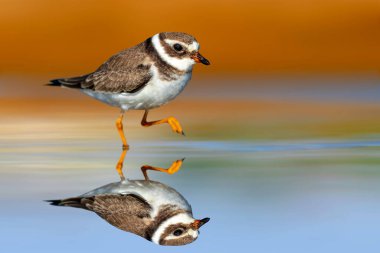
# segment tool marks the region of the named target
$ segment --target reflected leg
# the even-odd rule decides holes
[[[120,177],[121,181],[124,181],[125,179],[125,177],[123,173],[123,164],[127,151],[127,149],[123,149],[122,153],[121,153],[120,157],[116,166],[116,169]]]
[[[144,116],[143,117],[141,123],[142,126],[147,127],[154,125],[165,123],[168,123],[171,127],[173,131],[183,135],[185,135],[181,126],[177,119],[173,117],[169,117],[161,120],[152,121],[148,122],[147,120],[148,110],[145,110]]]
[[[180,168],[185,158],[183,158],[183,159],[175,161],[172,164],[168,169],[161,168],[148,165],[145,165],[141,167],[142,172],[144,176],[145,180],[149,180],[149,178],[147,174],[147,170],[151,170],[158,171],[170,174],[173,174],[177,172]]]
[[[117,118],[116,122],[116,126],[121,139],[123,144],[122,148],[125,149],[129,149],[129,145],[127,143],[126,138],[124,134],[123,127],[123,125],[122,120],[123,122],[124,111],[121,111],[121,113],[119,117]]]

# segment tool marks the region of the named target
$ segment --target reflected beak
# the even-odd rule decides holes
[[[205,65],[210,65],[210,62],[205,58],[198,52],[195,52],[191,57],[195,62],[204,64]]]
[[[192,223],[192,227],[198,230],[200,227],[207,223],[210,219],[211,218],[205,218],[201,220],[196,220]]]

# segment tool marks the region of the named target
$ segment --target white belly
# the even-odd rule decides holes
[[[175,98],[185,87],[188,82],[191,78],[192,73],[190,72],[184,75],[180,76],[175,80],[171,81],[164,81],[158,78],[158,75],[154,75],[150,82],[147,83],[145,87],[138,91],[134,93],[118,93],[102,92],[98,92],[88,89],[84,89],[81,91],[92,97],[108,104],[112,106],[118,107],[126,111],[131,109],[140,110],[150,109],[155,108],[167,103]]]

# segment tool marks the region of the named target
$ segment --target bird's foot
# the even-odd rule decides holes
[[[176,118],[172,117],[168,117],[167,120],[167,122],[171,127],[173,131],[179,134],[181,134],[185,136],[185,134],[179,122]]]
[[[174,161],[171,166],[167,169],[162,168],[153,166],[147,165],[142,166],[141,169],[145,178],[145,180],[149,180],[149,178],[147,174],[147,170],[151,170],[163,172],[169,174],[173,174],[177,172],[180,169],[185,158],[182,158],[184,159]]]
[[[181,167],[183,162],[185,158],[182,158],[184,159],[174,161],[171,166],[167,169],[167,173],[169,174],[173,174],[177,172],[180,168]]]

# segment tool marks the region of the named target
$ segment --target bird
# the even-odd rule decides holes
[[[205,65],[210,65],[209,61],[199,53],[200,44],[193,36],[182,32],[162,32],[152,36],[136,46],[126,49],[112,56],[95,71],[89,74],[75,77],[65,78],[61,78],[50,80],[49,86],[57,86],[78,89],[85,94],[109,105],[120,108],[120,114],[116,121],[116,126],[125,150],[129,148],[123,129],[123,117],[125,112],[129,110],[144,110],[144,114],[140,124],[145,127],[164,123],[168,123],[174,132],[185,135],[181,125],[177,119],[173,117],[168,117],[160,120],[148,121],[147,118],[149,110],[162,106],[175,98],[181,93],[192,77],[193,66],[197,63],[201,63]]]
[[[156,244],[167,246],[178,246],[188,244],[196,240],[199,234],[199,228],[208,222],[210,218],[199,219],[194,219],[191,206],[183,196],[173,188],[160,182],[148,180],[127,180],[111,183],[95,189],[77,197],[58,200],[47,200],[52,206],[64,206],[80,208],[94,212],[99,216],[110,224],[122,230],[133,233],[146,239]]]

